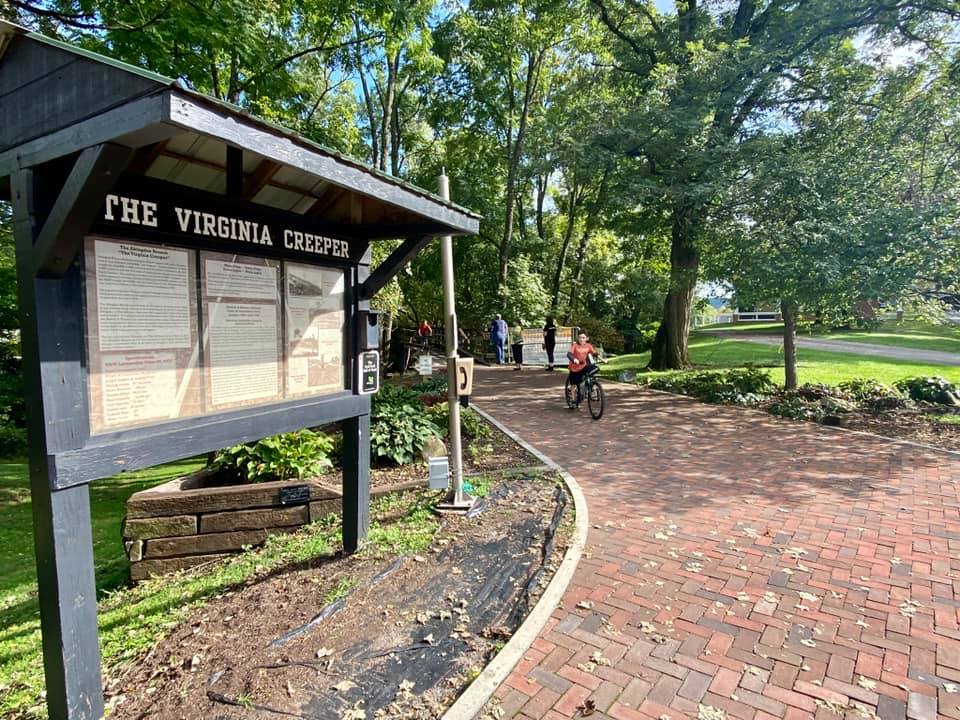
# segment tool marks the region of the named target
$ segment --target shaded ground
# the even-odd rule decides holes
[[[589,507],[591,527],[586,552],[558,610],[496,696],[497,717],[540,718],[594,717],[627,720],[688,717],[761,719],[778,718],[960,718],[960,458],[954,455],[774,417],[760,412],[712,405],[608,382],[608,409],[600,422],[563,407],[560,377],[480,371],[476,383],[479,405],[569,470],[581,484]]]
[[[429,547],[413,555],[367,552],[355,557],[335,557],[272,573],[213,600],[156,646],[147,657],[110,678],[107,689],[115,718],[201,719],[282,716],[329,720],[335,718],[435,718],[519,623],[563,550],[563,539],[555,541],[555,530],[568,513],[565,494],[553,479],[529,475],[495,484],[472,517],[446,516]]]

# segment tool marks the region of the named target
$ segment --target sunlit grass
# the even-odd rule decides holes
[[[888,385],[906,377],[939,375],[954,383],[960,382],[960,366],[946,366],[799,348],[797,352],[799,383],[821,383],[833,385],[856,378],[872,378]],[[782,384],[784,380],[782,349],[777,346],[738,341],[716,336],[693,335],[690,342],[690,359],[699,369],[742,367],[748,365],[768,366],[771,376],[775,382]],[[650,356],[649,352],[615,357],[602,369],[603,375],[616,378],[622,370],[637,373],[640,378],[664,373],[647,373],[643,370],[649,362]]]
[[[955,324],[934,324],[916,320],[895,321],[891,320],[884,322],[875,330],[833,330],[816,326],[802,326],[798,331],[798,337],[811,337],[821,340],[833,340],[926,350],[960,353],[960,327]],[[734,334],[751,333],[769,335],[782,335],[783,329],[782,323],[748,323],[732,324],[728,323],[701,327],[697,331],[720,332]]]

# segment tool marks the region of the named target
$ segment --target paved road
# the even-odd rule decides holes
[[[622,720],[697,717],[767,720],[771,718],[960,718],[960,496],[960,457],[735,408],[711,406],[618,384],[608,384],[609,411],[600,422],[591,421],[585,410],[567,411],[561,399],[562,372],[478,370],[475,387],[479,405],[569,470],[583,487],[589,508],[591,528],[586,550],[560,607],[497,694],[505,718],[580,718],[589,700],[597,710],[590,717]]]
[[[872,344],[838,340],[827,340],[802,337],[797,337],[797,347],[819,350],[864,355],[879,358],[888,358],[940,365],[960,366],[960,356],[956,353]],[[704,334],[731,339],[777,346],[782,345],[782,338],[778,336],[753,334],[737,332],[708,332]]]

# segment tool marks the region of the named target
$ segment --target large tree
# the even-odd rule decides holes
[[[814,102],[795,114],[779,134],[755,141],[750,150],[757,155],[750,175],[731,194],[731,204],[737,207],[736,223],[714,242],[713,269],[717,276],[732,282],[741,302],[779,303],[783,314],[786,388],[793,389],[798,384],[795,339],[798,319],[805,313],[830,321],[846,320],[862,303],[897,303],[925,279],[957,275],[958,240],[956,226],[960,160],[955,135],[960,120],[960,97],[939,67],[915,66],[879,73],[857,61],[853,47],[834,56],[831,70],[817,78],[817,87],[830,89],[830,105]]]
[[[870,2],[863,0],[737,0],[677,0],[675,14],[659,14],[651,0],[589,0],[614,41],[612,71],[621,84],[624,110],[600,140],[636,171],[638,202],[656,203],[668,211],[671,234],[671,278],[650,363],[656,369],[679,368],[688,364],[687,341],[694,291],[713,211],[725,188],[736,182],[745,165],[743,142],[764,133],[777,112],[795,101],[796,80],[814,73],[845,40],[870,33],[894,33],[913,38],[936,38],[945,34],[943,19],[960,17],[960,4],[953,0]]]
[[[348,48],[380,41],[384,31],[374,28],[357,37],[350,22],[350,13],[357,5],[343,0],[220,0],[213,2],[176,0],[12,0],[19,21],[85,47],[180,80],[199,91],[246,108],[260,116],[289,126],[316,140],[346,152],[363,151],[355,119],[352,89],[343,79]]]

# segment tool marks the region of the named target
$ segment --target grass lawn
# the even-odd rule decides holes
[[[28,471],[26,463],[0,463],[0,613],[0,668],[0,718],[14,706],[8,704],[5,686],[28,667],[36,666],[39,655],[39,618],[36,594],[36,577]],[[91,510],[97,587],[101,597],[125,585],[128,579],[128,563],[123,549],[120,527],[126,500],[133,493],[198,469],[203,463],[199,460],[189,460],[136,472],[127,473],[93,483],[90,487]]]
[[[834,339],[879,345],[883,345],[949,352],[960,354],[960,327],[953,325],[932,325],[915,321],[906,321],[899,323],[888,321],[875,331],[844,331],[827,335],[823,339]]]
[[[939,375],[954,383],[960,383],[960,367],[924,364],[892,359],[884,359],[798,348],[798,374],[800,383],[821,383],[834,385],[855,378],[872,378],[888,384],[907,377],[918,376]],[[690,359],[699,368],[720,368],[741,367],[747,364],[770,366],[770,373],[775,382],[782,384],[784,380],[782,351],[778,347],[728,339],[716,336],[694,335],[690,341]],[[605,376],[616,377],[622,369],[640,373],[649,361],[649,352],[615,357],[602,369]]]
[[[880,327],[872,331],[862,330],[846,330],[828,331],[821,328],[810,328],[799,333],[800,337],[813,337],[823,340],[839,340],[869,344],[948,352],[960,354],[960,326],[932,324],[914,320],[899,321],[883,321]],[[782,336],[782,323],[750,323],[746,324],[723,324],[703,327],[698,329],[711,332],[747,333]]]

